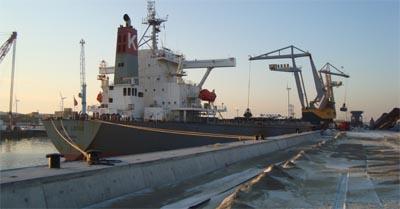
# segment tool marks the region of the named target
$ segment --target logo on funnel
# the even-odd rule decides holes
[[[137,50],[136,41],[137,35],[133,34],[132,36],[131,33],[128,33],[128,47],[129,49],[132,48],[135,50]]]

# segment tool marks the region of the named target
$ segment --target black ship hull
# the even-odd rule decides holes
[[[309,131],[313,128],[308,123],[296,122],[280,121],[252,123],[241,122],[225,124],[219,123],[208,124],[200,123],[151,122],[131,123],[110,122],[106,121],[94,120],[83,121],[77,120],[49,120],[44,122],[48,134],[58,151],[65,156],[67,160],[76,160],[83,157],[82,153],[71,145],[72,143],[84,151],[93,150],[100,151],[102,157],[144,153],[177,149],[207,145],[219,143],[226,143],[244,140],[252,140],[266,138],[264,137],[299,132]]]

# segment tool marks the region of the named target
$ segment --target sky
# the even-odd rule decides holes
[[[185,55],[187,59],[210,59],[236,57],[237,67],[214,69],[205,83],[204,88],[215,89],[217,96],[216,104],[224,103],[228,110],[224,117],[232,117],[243,113],[247,106],[247,95],[248,77],[250,68],[250,105],[253,115],[269,113],[287,114],[287,85],[293,89],[289,92],[290,100],[295,107],[296,116],[300,118],[301,110],[293,75],[289,73],[270,72],[267,65],[277,63],[289,63],[284,61],[265,60],[248,62],[248,57],[263,54],[292,44],[311,53],[318,69],[328,62],[338,67],[343,66],[344,71],[350,75],[350,79],[334,78],[343,81],[344,86],[334,89],[338,109],[345,102],[350,110],[364,110],[364,121],[369,121],[370,117],[376,118],[400,104],[400,5],[398,0],[354,0],[322,1],[284,0],[280,1],[264,0],[157,0],[156,5],[157,12],[160,17],[169,17],[160,36],[160,44]],[[50,113],[60,109],[60,91],[66,98],[64,107],[71,107],[80,90],[80,50],[79,39],[85,38],[86,70],[86,77],[88,92],[88,104],[96,104],[96,96],[100,90],[100,84],[96,78],[100,61],[104,59],[109,63],[114,63],[117,27],[124,23],[122,17],[126,13],[130,15],[134,27],[138,29],[139,34],[144,32],[146,26],[141,23],[146,13],[146,0],[35,0],[0,0],[0,43],[4,42],[12,31],[18,31],[16,57],[15,94],[18,99],[18,112],[27,113],[34,111]],[[11,51],[0,64],[0,111],[8,111],[11,67]],[[312,99],[316,95],[310,65],[306,58],[297,62],[302,68],[308,99]],[[198,69],[190,69],[185,79],[199,82],[205,71]],[[338,110],[338,119],[344,119],[346,115]]]

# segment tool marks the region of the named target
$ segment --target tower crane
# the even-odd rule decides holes
[[[292,63],[292,67],[288,64],[270,64],[268,68],[272,71],[289,72],[294,74],[296,84],[301,106],[302,106],[302,116],[303,120],[306,120],[316,124],[320,124],[322,122],[329,122],[333,120],[336,116],[334,108],[330,107],[324,99],[324,98],[329,98],[329,96],[327,97],[327,93],[322,77],[320,76],[322,72],[318,72],[313,61],[311,53],[300,49],[292,45],[287,47],[276,50],[257,56],[248,58],[250,61],[254,60],[287,59],[291,59]],[[308,57],[310,62],[312,72],[316,91],[316,97],[312,101],[308,102],[307,94],[306,94],[302,72],[301,68],[296,66],[296,58],[302,58],[304,57]],[[289,53],[285,52],[289,50]]]
[[[16,43],[17,36],[17,32],[12,32],[11,36],[10,37],[6,42],[1,45],[0,50],[0,64],[10,49],[12,44],[13,46],[12,64],[11,79],[10,93],[9,108],[9,127],[7,127],[11,130],[13,130],[13,119],[12,112],[13,96],[14,84],[15,64]]]

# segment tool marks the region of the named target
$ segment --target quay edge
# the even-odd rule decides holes
[[[42,166],[10,170],[1,172],[1,208],[53,208],[61,206],[67,208],[80,208],[144,189],[179,182],[211,172],[241,161],[267,154],[284,150],[302,144],[310,144],[329,139],[321,136],[319,131],[314,131],[297,134],[291,134],[267,138],[267,140],[257,141],[247,141],[224,144],[160,152],[118,157],[123,162],[110,167],[103,165],[88,166],[82,162],[73,162],[63,163],[61,169],[48,169]]]

